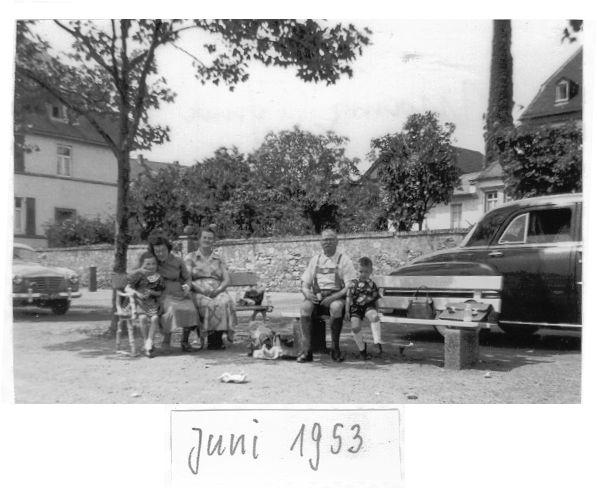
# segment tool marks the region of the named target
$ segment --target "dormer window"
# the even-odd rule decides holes
[[[568,80],[561,80],[556,86],[556,94],[555,103],[563,103],[569,101],[570,97],[570,84]]]
[[[54,120],[65,122],[67,121],[67,114],[66,107],[61,104],[56,104],[54,103],[49,105],[50,117]]]

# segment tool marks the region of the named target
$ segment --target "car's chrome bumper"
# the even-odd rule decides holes
[[[13,293],[12,295],[13,299],[24,300],[31,302],[35,300],[46,300],[65,299],[63,298],[69,299],[81,297],[81,291],[73,291],[69,290],[65,292],[49,293],[40,293],[34,292],[31,290],[24,293]]]

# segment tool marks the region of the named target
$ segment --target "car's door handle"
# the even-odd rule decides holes
[[[499,251],[493,251],[488,254],[489,257],[501,257],[503,256],[503,252]]]

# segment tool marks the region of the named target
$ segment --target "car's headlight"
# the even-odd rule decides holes
[[[68,280],[73,284],[77,284],[79,281],[79,276],[75,274],[72,274],[68,276]]]
[[[21,284],[23,281],[23,277],[19,275],[14,275],[13,279],[13,283],[17,285]]]

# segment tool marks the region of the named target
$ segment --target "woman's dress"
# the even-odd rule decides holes
[[[223,280],[227,268],[224,261],[213,253],[206,257],[199,250],[186,256],[185,261],[191,273],[192,285],[201,318],[203,332],[218,331],[227,331],[230,335],[237,324],[237,318],[233,299],[225,290],[212,299],[206,295],[219,287]]]
[[[165,284],[165,289],[162,295],[162,307],[161,326],[164,333],[172,332],[179,327],[193,327],[199,325],[199,317],[196,309],[190,297],[184,295],[182,284],[190,284],[190,275],[186,266],[183,260],[171,254],[170,253],[165,261],[158,263],[158,273],[163,277]]]

